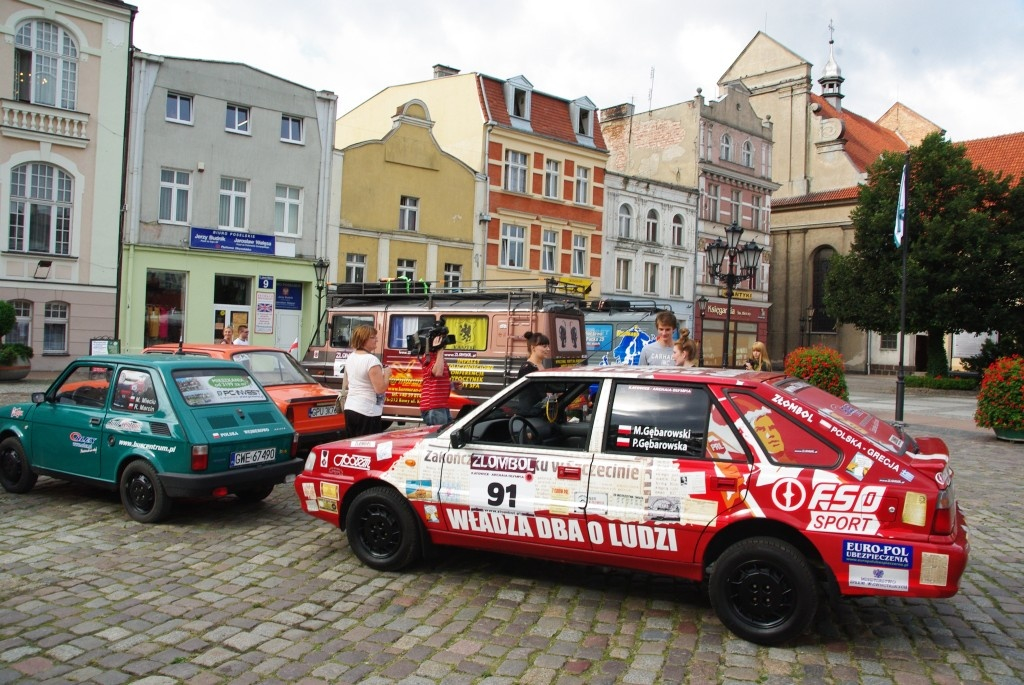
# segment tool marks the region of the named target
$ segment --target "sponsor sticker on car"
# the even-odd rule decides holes
[[[263,448],[265,449],[252,450],[232,453],[230,460],[230,465],[232,468],[246,466],[254,464],[274,461],[276,454],[276,448]]]

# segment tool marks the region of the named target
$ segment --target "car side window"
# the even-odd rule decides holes
[[[54,394],[55,401],[60,404],[97,408],[102,408],[105,404],[110,384],[112,368],[104,366],[78,366],[64,380]]]
[[[609,453],[622,453],[641,456],[653,456],[675,458],[704,458],[709,412],[711,401],[707,391],[701,387],[674,384],[641,383],[624,381],[615,383],[611,400],[611,408],[605,436],[605,451]]]
[[[123,411],[148,414],[156,412],[158,408],[158,400],[153,379],[148,371],[131,369],[122,369],[118,374],[116,382],[112,408]]]
[[[505,401],[475,421],[470,430],[472,442],[504,444],[573,450],[585,450],[589,445],[592,426],[591,397],[596,380],[587,379],[557,380],[529,380],[514,394],[506,397]]]
[[[836,467],[843,454],[799,424],[783,412],[758,397],[744,393],[730,392],[728,397],[772,463],[805,467]]]

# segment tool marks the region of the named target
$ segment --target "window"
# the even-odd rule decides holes
[[[753,157],[753,144],[749,141],[744,141],[742,148],[742,164],[747,167],[753,168],[754,164]]]
[[[499,266],[515,268],[525,268],[525,227],[503,223],[500,245]]]
[[[303,121],[301,118],[288,115],[282,115],[281,124],[281,140],[285,142],[296,143],[303,143]]]
[[[737,190],[733,190],[731,193],[731,220],[733,223],[740,224],[742,217],[742,200],[741,191]]]
[[[542,233],[541,260],[541,270],[547,272],[552,272],[556,271],[557,239],[557,233],[555,230],[545,229]]]
[[[632,208],[628,205],[624,204],[619,207],[618,218],[618,237],[628,239],[632,238]]]
[[[672,266],[670,269],[670,276],[669,291],[671,296],[676,297],[681,297],[684,292],[684,267],[680,266]]]
[[[250,134],[249,109],[246,107],[228,104],[226,110],[226,118],[225,127],[227,131],[246,134]]]
[[[505,189],[509,191],[522,193],[526,193],[527,161],[527,154],[511,150],[506,150],[506,157],[505,182]]]
[[[396,277],[407,279],[411,282],[416,280],[416,261],[412,259],[397,259],[396,268]]]
[[[580,235],[573,235],[573,242],[571,275],[576,276],[586,276],[587,239],[586,236]]]
[[[576,204],[588,204],[589,200],[589,168],[577,166],[576,170],[575,199]]]
[[[31,332],[32,302],[24,300],[12,300],[11,303],[14,309],[15,317],[15,325],[4,337],[4,342],[11,344],[19,343],[27,346],[31,346],[30,336]]]
[[[684,224],[682,215],[678,214],[673,216],[672,225],[672,245],[676,247],[682,247],[684,243]]]
[[[593,110],[579,107],[576,118],[576,133],[581,136],[589,138],[593,137]]]
[[[444,263],[443,285],[446,290],[450,292],[457,292],[461,289],[462,281],[462,264]]]
[[[15,36],[14,99],[69,110],[76,109],[77,85],[78,48],[72,36],[58,25],[44,20],[31,20],[19,25]]]
[[[193,124],[192,105],[193,103],[192,96],[168,92],[167,96],[165,118],[168,121],[176,123],[189,124]]]
[[[398,228],[403,231],[417,231],[418,225],[418,208],[419,198],[408,196],[401,196],[400,203],[399,223]]]
[[[657,211],[653,209],[650,209],[647,215],[646,224],[646,242],[658,242],[659,215]]]
[[[189,172],[170,169],[161,169],[159,203],[159,221],[184,224],[189,223],[191,176]]]
[[[143,327],[145,346],[163,343],[178,342],[181,338],[183,330],[184,292],[186,274],[182,272],[155,270],[146,270],[145,309],[135,315],[144,317]]]
[[[301,217],[301,188],[294,187],[278,184],[275,190],[275,232],[297,237],[300,233]]]
[[[236,229],[243,229],[247,227],[248,182],[245,180],[227,177],[222,177],[220,185],[219,228]]]
[[[814,313],[811,319],[811,332],[834,332],[836,328],[836,320],[827,314],[824,303],[825,285],[835,251],[828,246],[817,249],[812,258],[812,305],[814,309]]]
[[[72,207],[72,177],[55,166],[38,163],[27,163],[16,167],[12,170],[10,191],[11,195],[9,219],[10,223],[8,249],[17,252],[34,252],[64,255],[70,255]]]
[[[707,197],[708,220],[718,222],[720,219],[720,187],[717,183],[708,186]]]
[[[158,401],[153,379],[148,371],[127,369],[122,369],[119,373],[115,385],[114,396],[111,403],[112,408],[122,411],[149,414],[154,413],[158,410]]]
[[[98,408],[104,408],[110,387],[110,380],[113,374],[113,368],[108,366],[99,366],[91,364],[77,366],[64,378],[53,395],[59,405]]]
[[[778,409],[749,394],[736,392],[728,392],[728,397],[756,439],[762,451],[772,462],[793,465],[834,468],[838,464],[843,453],[829,445]]]
[[[68,304],[61,302],[47,302],[44,307],[44,331],[43,354],[66,354],[68,350],[67,340],[68,324]]]
[[[544,193],[546,197],[556,199],[560,197],[559,187],[560,185],[560,162],[548,159],[545,163],[545,178]]]
[[[897,350],[898,342],[898,334],[892,333],[884,333],[880,335],[880,350],[893,351]]]
[[[771,153],[772,149],[770,143],[762,143],[761,166],[761,177],[766,178],[771,178],[772,174],[772,166]]]
[[[704,458],[709,412],[712,405],[707,392],[697,386],[682,392],[678,385],[649,385],[630,382],[617,384],[613,391],[611,411],[608,421],[604,447],[608,452],[631,453],[645,457],[663,457],[674,461],[683,457]],[[633,440],[629,437],[649,435],[653,429],[664,438],[657,440]],[[617,514],[609,512],[609,517]]]
[[[346,253],[345,276],[345,283],[361,283],[365,281],[366,254]]]
[[[732,142],[730,134],[722,134],[720,146],[720,161],[731,161],[732,147]]]
[[[529,129],[529,122],[531,114],[532,84],[522,76],[517,76],[505,82],[504,87],[504,93],[509,114],[513,119],[513,127]]]
[[[644,265],[644,285],[643,283],[644,292],[648,294],[656,294],[658,287],[658,263],[646,262]]]
[[[762,197],[758,195],[752,195],[752,204],[751,227],[755,230],[761,230],[762,226]]]
[[[619,258],[616,261],[615,289],[619,291],[629,291],[631,286],[632,260]]]

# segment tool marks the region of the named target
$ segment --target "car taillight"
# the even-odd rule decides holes
[[[951,485],[945,489],[940,490],[936,501],[935,512],[932,528],[932,534],[937,535],[948,535],[953,532],[956,514],[956,499]]]
[[[208,445],[193,445],[191,453],[191,469],[194,471],[205,471],[208,467]]]

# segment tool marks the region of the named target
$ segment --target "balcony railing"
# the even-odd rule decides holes
[[[88,144],[87,129],[89,121],[89,114],[60,109],[7,99],[0,99],[2,107],[2,120],[0,120],[0,130],[4,136],[40,141],[47,141],[74,147],[85,148]]]

